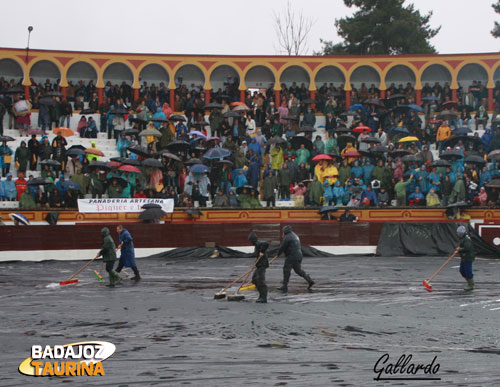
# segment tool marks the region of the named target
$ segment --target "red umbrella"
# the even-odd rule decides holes
[[[366,131],[372,132],[371,131],[373,130],[370,127],[366,126],[359,126],[355,128],[354,127],[353,132],[355,132],[360,133]]]
[[[104,156],[104,153],[100,150],[96,148],[86,148],[84,153],[91,154],[99,156]]]
[[[328,160],[329,161],[334,159],[330,156],[326,154],[320,154],[318,155],[317,155],[311,160],[316,161]]]
[[[126,171],[136,173],[141,173],[141,172],[137,167],[130,165],[123,165],[119,167],[118,170],[122,171]]]
[[[235,101],[237,102],[234,102],[230,103],[230,107],[240,106],[244,106],[247,107],[245,103],[243,102]]]
[[[356,150],[351,150],[346,152],[345,152],[343,156],[346,157],[361,157],[361,154]]]
[[[122,165],[120,162],[114,161],[110,161],[109,163],[108,161],[108,166],[112,168],[119,167]]]

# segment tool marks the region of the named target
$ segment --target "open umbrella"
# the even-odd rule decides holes
[[[337,137],[338,144],[340,149],[344,149],[347,144],[347,143],[351,143],[352,145],[356,144],[356,137],[352,136],[354,135],[344,134],[346,135],[341,135]]]
[[[76,156],[85,155],[86,153],[85,151],[77,148],[72,148],[74,149],[68,149],[66,153],[66,155],[71,156],[69,157]]]
[[[104,155],[104,153],[100,150],[96,148],[86,148],[84,152],[88,154],[96,155],[99,156],[103,157]]]
[[[2,91],[3,94],[24,94],[24,89],[18,86],[12,86],[7,89]]]
[[[223,114],[224,119],[225,118],[237,118],[241,117],[241,114],[238,112],[233,111],[229,111]]]
[[[203,133],[199,131],[198,131],[194,130],[196,131],[191,131],[188,133],[190,136],[194,136],[195,135],[199,137],[202,137],[204,140],[206,137],[207,136]]]
[[[409,134],[409,133],[408,129],[404,126],[396,126],[391,128],[390,127],[389,132],[391,132],[393,136],[395,133],[399,133],[404,135]]]
[[[466,111],[470,113],[470,112],[474,111],[474,107],[470,105],[460,105],[457,110],[461,112],[465,109]]]
[[[269,144],[282,144],[287,142],[286,140],[281,137],[277,136],[276,136],[272,138],[266,143]]]
[[[137,145],[130,146],[126,149],[129,150],[131,152],[140,156],[147,157],[151,156],[150,155],[147,149],[140,146],[141,145],[135,144]]]
[[[141,173],[141,170],[134,166],[130,165],[121,165],[118,169],[118,170],[123,171],[134,173]]]
[[[203,108],[208,110],[211,109],[223,109],[224,107],[223,105],[216,103],[208,103],[210,104],[206,104]]]
[[[53,182],[48,179],[40,177],[38,177],[32,179],[27,182],[27,185],[31,185],[33,186],[40,185],[44,185],[53,184]]]
[[[463,156],[461,152],[456,150],[446,150],[439,156],[441,159],[448,160],[454,160],[458,159],[463,158]]]
[[[18,213],[10,213],[9,216],[13,221],[17,221],[22,224],[25,225],[30,225],[30,223],[28,219],[22,214]]]
[[[172,115],[169,118],[170,121],[185,121],[183,122],[187,121],[185,117],[181,115],[174,115],[176,114]]]
[[[336,134],[337,133],[349,133],[351,130],[348,128],[344,126],[340,126],[335,129]]]
[[[4,142],[15,141],[15,139],[13,137],[9,136],[0,136],[0,142]]]
[[[462,135],[460,136],[453,136],[444,142],[444,146],[447,147],[453,147],[460,141],[465,144],[465,143],[469,143],[471,142],[476,144],[479,145],[481,144],[481,139],[482,138],[473,136]]]
[[[149,158],[142,161],[142,165],[147,167],[156,168],[163,168],[164,166],[162,162],[156,159],[150,158]]]
[[[381,107],[385,107],[382,101],[376,98],[372,98],[364,101],[363,104],[367,104]]]
[[[212,141],[220,142],[221,140],[220,138],[216,136],[211,136],[213,137],[208,137],[204,140],[207,142]]]
[[[256,191],[256,190],[253,186],[249,185],[244,185],[242,186],[237,188],[236,192],[237,194],[241,194],[242,193],[244,189],[246,189],[250,191]]]
[[[135,129],[126,129],[121,132],[121,133],[126,135],[129,136],[135,135],[139,134],[139,130]]]
[[[198,122],[194,122],[192,125],[197,127],[210,126],[210,123],[205,121],[200,121]],[[203,137],[207,137],[202,133],[200,132],[203,136]]]
[[[231,155],[231,151],[228,151],[230,150],[223,148],[216,147],[209,149],[203,156],[204,158],[209,159],[219,159],[227,157]]]
[[[50,225],[56,225],[58,220],[59,214],[59,212],[51,212],[46,215],[45,219],[48,223]]]
[[[296,149],[300,148],[302,144],[308,149],[311,150],[313,149],[313,145],[311,141],[307,138],[303,136],[295,136],[291,138],[290,143],[291,143],[293,148]]]
[[[348,110],[351,111],[358,111],[356,110],[360,109],[364,112],[366,112],[366,107],[361,104],[355,104],[351,106],[350,106]]]
[[[285,120],[295,121],[299,121],[300,118],[296,116],[286,115],[281,118]]]
[[[41,165],[47,165],[55,167],[61,167],[61,163],[58,162],[58,161],[51,159],[45,159],[40,162]]]
[[[197,173],[207,173],[211,170],[206,165],[200,164],[194,164],[196,165],[192,165],[189,169],[190,172]]]
[[[411,154],[411,152],[407,150],[403,149],[397,149],[390,152],[389,153],[390,156],[394,158],[398,157],[402,157]]]
[[[166,118],[162,117],[154,117],[156,118],[153,118],[149,121],[155,122],[160,122],[158,123],[167,122],[170,121]]]
[[[373,153],[382,153],[389,152],[389,148],[385,146],[379,145],[381,146],[375,146],[372,150]]]
[[[135,159],[124,159],[122,162],[122,164],[126,165],[141,166],[141,162],[139,160]]]
[[[197,158],[192,158],[184,162],[184,165],[188,165],[188,166],[190,165],[203,164],[202,160],[201,160]]]
[[[409,109],[422,113],[426,112],[425,111],[422,107],[416,104],[408,104]]]
[[[146,209],[157,208],[161,209],[162,208],[161,205],[154,203],[147,203],[141,206],[142,209]]]
[[[392,100],[390,99],[399,99],[403,98],[406,99],[406,96],[402,94],[394,94],[390,96],[386,99]]]
[[[467,156],[464,161],[466,163],[482,165],[486,164],[486,160],[485,159],[479,156],[473,155],[469,156]]]
[[[308,99],[305,99],[301,101],[299,101],[303,104],[315,104],[316,102],[316,101],[310,98],[306,98]]]
[[[426,96],[421,98],[423,99],[421,100],[426,101],[437,101],[441,100],[437,97],[433,96]]]
[[[93,109],[84,109],[80,111],[80,115],[87,115],[94,114],[97,112]]]
[[[74,131],[66,127],[58,127],[53,130],[53,133],[56,135],[60,134],[64,137],[69,137],[74,135],[75,133]]]
[[[398,142],[400,143],[409,142],[418,142],[420,141],[418,137],[412,136],[402,137]]]
[[[107,164],[109,168],[117,168],[121,166],[122,164],[121,162],[111,161],[110,160]]]
[[[173,160],[180,161],[182,160],[178,157],[178,156],[167,151],[163,151],[161,154],[162,157],[166,157]]]
[[[111,114],[119,114],[124,115],[129,113],[129,111],[125,108],[122,106],[113,110],[111,110]]]
[[[446,208],[464,208],[471,207],[471,204],[468,203],[464,201],[458,201],[458,202],[447,205]]]
[[[250,111],[251,110],[248,106],[244,105],[240,105],[235,107],[231,110],[233,111],[236,112],[246,111]]]
[[[45,96],[53,97],[57,97],[62,98],[64,96],[63,93],[56,91],[50,91],[46,93]]]
[[[359,126],[355,128],[351,131],[358,133],[360,133],[366,131],[370,132],[373,130],[370,127],[366,126]]]
[[[406,155],[401,158],[402,161],[405,162],[422,163],[422,158],[415,155],[411,154],[410,155]]]
[[[372,136],[368,136],[361,140],[361,142],[379,144],[382,142],[377,138]]]
[[[342,156],[336,153],[331,153],[327,155],[329,156],[333,159],[338,162],[341,162],[342,160]]]
[[[220,164],[227,164],[225,165],[233,166],[233,162],[229,160],[219,160],[215,163]]]
[[[437,118],[441,120],[456,120],[457,118],[457,113],[453,111],[449,110],[444,110],[438,114]]]
[[[436,167],[451,167],[451,165],[448,161],[444,160],[441,160],[439,159],[432,162],[431,166]]]
[[[346,152],[345,152],[343,156],[344,157],[361,157],[362,155],[356,150],[351,150]]]
[[[319,154],[312,158],[313,161],[322,161],[324,160],[329,161],[333,160],[333,157],[329,155],[325,154]]]
[[[166,148],[170,150],[171,152],[186,151],[190,149],[190,145],[188,142],[182,141],[174,141],[167,145]]]
[[[148,136],[161,137],[162,135],[162,133],[156,129],[151,128],[147,128],[149,129],[144,130],[139,133],[139,136]]]
[[[316,131],[316,129],[312,126],[305,125],[301,127],[298,131],[299,133],[302,132],[311,132],[311,133]]]
[[[468,127],[460,127],[453,130],[453,134],[456,135],[467,135],[468,133],[472,133],[472,129],[471,131]]]
[[[145,210],[139,215],[139,219],[146,220],[152,220],[159,219],[165,216],[167,213],[160,208],[149,208]]]
[[[500,188],[500,179],[494,179],[492,180],[486,184],[487,187],[494,188]]]
[[[66,180],[60,184],[67,190],[72,190],[77,191],[82,189],[82,187],[80,184],[70,180]]]
[[[457,101],[447,101],[442,104],[441,107],[446,110],[451,110],[453,108],[457,108],[458,106],[458,105]]]
[[[52,106],[56,105],[57,101],[54,98],[50,97],[41,97],[38,102],[41,104],[48,106]]]
[[[113,158],[108,159],[113,162],[117,162],[119,163],[124,162],[122,161],[126,159],[123,157],[111,157]]]
[[[324,206],[318,210],[318,214],[322,214],[330,212],[335,212],[339,210],[337,207],[333,206]]]
[[[89,165],[90,168],[97,168],[107,170],[111,169],[112,166],[105,162],[96,160],[93,160]]]
[[[127,187],[128,183],[126,180],[120,177],[114,176],[111,177],[107,179],[112,183],[113,180],[116,180],[119,185],[123,188]]]
[[[491,151],[487,156],[488,161],[489,160],[498,159],[500,158],[500,149],[499,149]]]

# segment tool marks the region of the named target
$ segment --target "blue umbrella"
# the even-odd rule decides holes
[[[418,112],[423,113],[425,112],[423,108],[420,106],[416,104],[408,104],[408,106],[409,108]]]
[[[409,134],[409,132],[407,128],[403,126],[397,126],[390,128],[389,131],[394,133]]]
[[[82,188],[80,184],[69,180],[65,180],[65,181],[61,183],[64,189],[69,190],[81,190]]]
[[[209,159],[219,159],[227,157],[231,155],[231,151],[228,151],[230,150],[223,148],[216,147],[209,149],[203,156],[204,158]]]
[[[354,111],[358,109],[358,108],[362,109],[363,112],[366,112],[366,108],[362,105],[360,104],[357,104],[353,105],[348,109],[349,111],[354,110]]]
[[[206,173],[210,171],[210,169],[206,166],[202,164],[195,164],[189,168],[189,171],[195,173]]]
[[[423,97],[422,100],[425,101],[439,101],[439,98],[434,96],[425,96],[427,97]]]
[[[472,133],[472,129],[471,131],[468,127],[462,127],[455,129],[453,132],[453,134],[458,135],[467,135],[468,133]]]
[[[17,221],[16,220],[25,225],[30,225],[30,223],[28,219],[22,214],[18,213],[10,213],[9,216],[13,221]]]

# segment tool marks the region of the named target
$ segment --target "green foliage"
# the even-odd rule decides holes
[[[492,35],[496,38],[500,37],[500,23],[496,22],[495,23],[494,29],[491,32]],[[496,13],[500,14],[500,2],[499,0],[496,4],[492,4],[492,7]]]
[[[423,15],[411,4],[405,7],[404,0],[343,0],[346,6],[360,8],[350,17],[336,19],[335,24],[338,34],[344,39],[342,43],[334,44],[330,41],[321,40],[323,47],[319,54],[328,55],[348,54],[353,55],[385,55],[408,54],[427,54],[436,53],[435,49],[428,41],[439,33],[440,27],[433,29],[428,25],[433,12]]]

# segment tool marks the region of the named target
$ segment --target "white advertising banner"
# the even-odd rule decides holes
[[[106,199],[78,199],[78,209],[80,213],[107,213],[138,212],[144,211],[145,210],[141,207],[146,204],[155,204],[160,205],[162,210],[168,213],[172,213],[174,209],[174,199],[135,198],[108,198]]]

